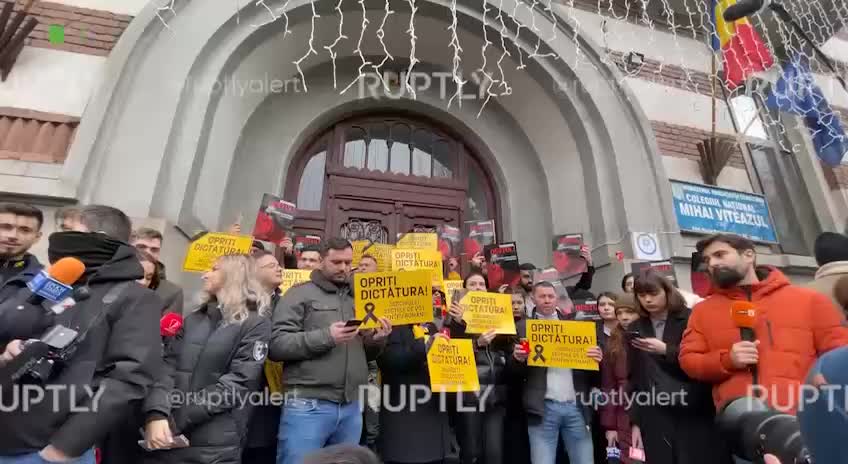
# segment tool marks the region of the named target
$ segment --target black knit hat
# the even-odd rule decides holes
[[[817,263],[821,266],[837,261],[848,261],[848,236],[842,234],[831,232],[824,232],[817,237],[814,246],[814,252]]]

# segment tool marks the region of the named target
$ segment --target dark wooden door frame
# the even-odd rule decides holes
[[[295,229],[307,233],[315,233],[322,228],[320,235],[335,234],[340,225],[334,218],[335,199],[344,199],[381,202],[390,199],[395,200],[396,214],[401,215],[405,207],[456,211],[456,220],[459,226],[465,219],[468,182],[470,163],[475,163],[482,172],[487,183],[485,191],[489,208],[495,219],[498,236],[502,233],[500,229],[500,201],[494,190],[494,181],[483,159],[494,159],[490,154],[481,157],[477,153],[478,147],[473,147],[459,134],[450,127],[432,119],[402,112],[372,112],[338,121],[318,133],[300,148],[290,164],[283,189],[284,198],[296,202],[301,177],[309,159],[323,148],[326,152],[322,206],[320,211],[298,211]],[[345,137],[348,127],[375,122],[383,122],[387,120],[424,126],[438,134],[455,142],[455,179],[417,177],[408,175],[378,172],[365,169],[345,168],[343,164]],[[401,227],[399,219],[395,227]]]

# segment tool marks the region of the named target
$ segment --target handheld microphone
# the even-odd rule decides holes
[[[764,4],[764,0],[741,0],[736,3],[728,7],[723,13],[723,19],[728,22],[734,22],[743,18],[754,14],[762,8]]]
[[[33,294],[27,299],[27,303],[39,305],[46,299],[55,302],[59,302],[65,299],[73,290],[71,286],[85,273],[85,266],[79,259],[71,257],[67,257],[59,260],[50,267],[49,270],[42,270],[26,284]]]
[[[160,335],[163,337],[173,337],[177,335],[183,326],[183,317],[176,313],[166,313],[160,320]]]
[[[734,301],[731,305],[731,316],[734,323],[740,330],[740,334],[743,341],[754,342],[756,338],[754,330],[757,315],[755,305],[749,301]],[[753,378],[753,384],[758,385],[758,372],[757,365],[752,365],[750,368]]]

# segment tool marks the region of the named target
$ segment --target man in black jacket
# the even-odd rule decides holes
[[[72,345],[77,349],[57,362],[51,372],[40,382],[32,376],[25,376],[15,385],[2,387],[5,398],[13,397],[15,388],[21,400],[0,413],[0,463],[57,462],[94,463],[93,446],[105,437],[109,431],[127,419],[134,404],[144,398],[156,372],[162,365],[161,341],[158,328],[163,301],[152,292],[134,282],[143,276],[143,270],[132,247],[128,243],[132,223],[123,212],[107,206],[91,205],[81,209],[78,231],[53,233],[49,239],[48,255],[51,263],[65,257],[75,257],[86,265],[85,275],[74,285],[74,299],[63,312],[55,316],[55,323],[79,332]],[[5,362],[15,361],[16,356],[27,356],[27,352],[22,353],[22,341],[43,335],[21,331],[6,347],[2,357]],[[13,298],[25,299],[29,292],[22,288]]]
[[[140,250],[148,253],[157,260],[157,272],[159,275],[159,282],[157,287],[153,289],[164,301],[166,305],[166,311],[182,314],[184,307],[184,294],[182,288],[175,284],[167,280],[165,266],[161,262],[160,257],[163,238],[161,232],[151,228],[142,227],[132,233],[130,240],[130,244]]]
[[[526,380],[524,387],[524,405],[528,415],[528,431],[533,464],[554,464],[556,460],[557,447],[561,433],[566,446],[570,464],[590,464],[594,462],[592,437],[590,431],[592,411],[587,405],[591,387],[600,384],[598,372],[557,368],[526,367],[527,353],[523,351],[520,345],[515,345],[513,359],[523,367]],[[533,295],[536,303],[534,318],[559,320],[566,318],[556,309],[557,293],[552,283],[542,281],[534,285]],[[596,346],[587,350],[587,356],[599,363],[602,359],[602,351]],[[526,336],[519,333],[520,338]]]
[[[30,248],[42,237],[43,213],[38,209],[29,205],[14,203],[0,203],[0,302],[26,284],[42,267],[37,258],[29,252]]]

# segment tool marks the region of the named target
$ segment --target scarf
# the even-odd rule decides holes
[[[71,231],[67,232],[57,232],[50,235],[48,239],[48,257],[51,264],[65,257],[73,257],[79,259],[86,267],[86,275],[96,270],[113,259],[118,249],[126,244],[103,233]]]

